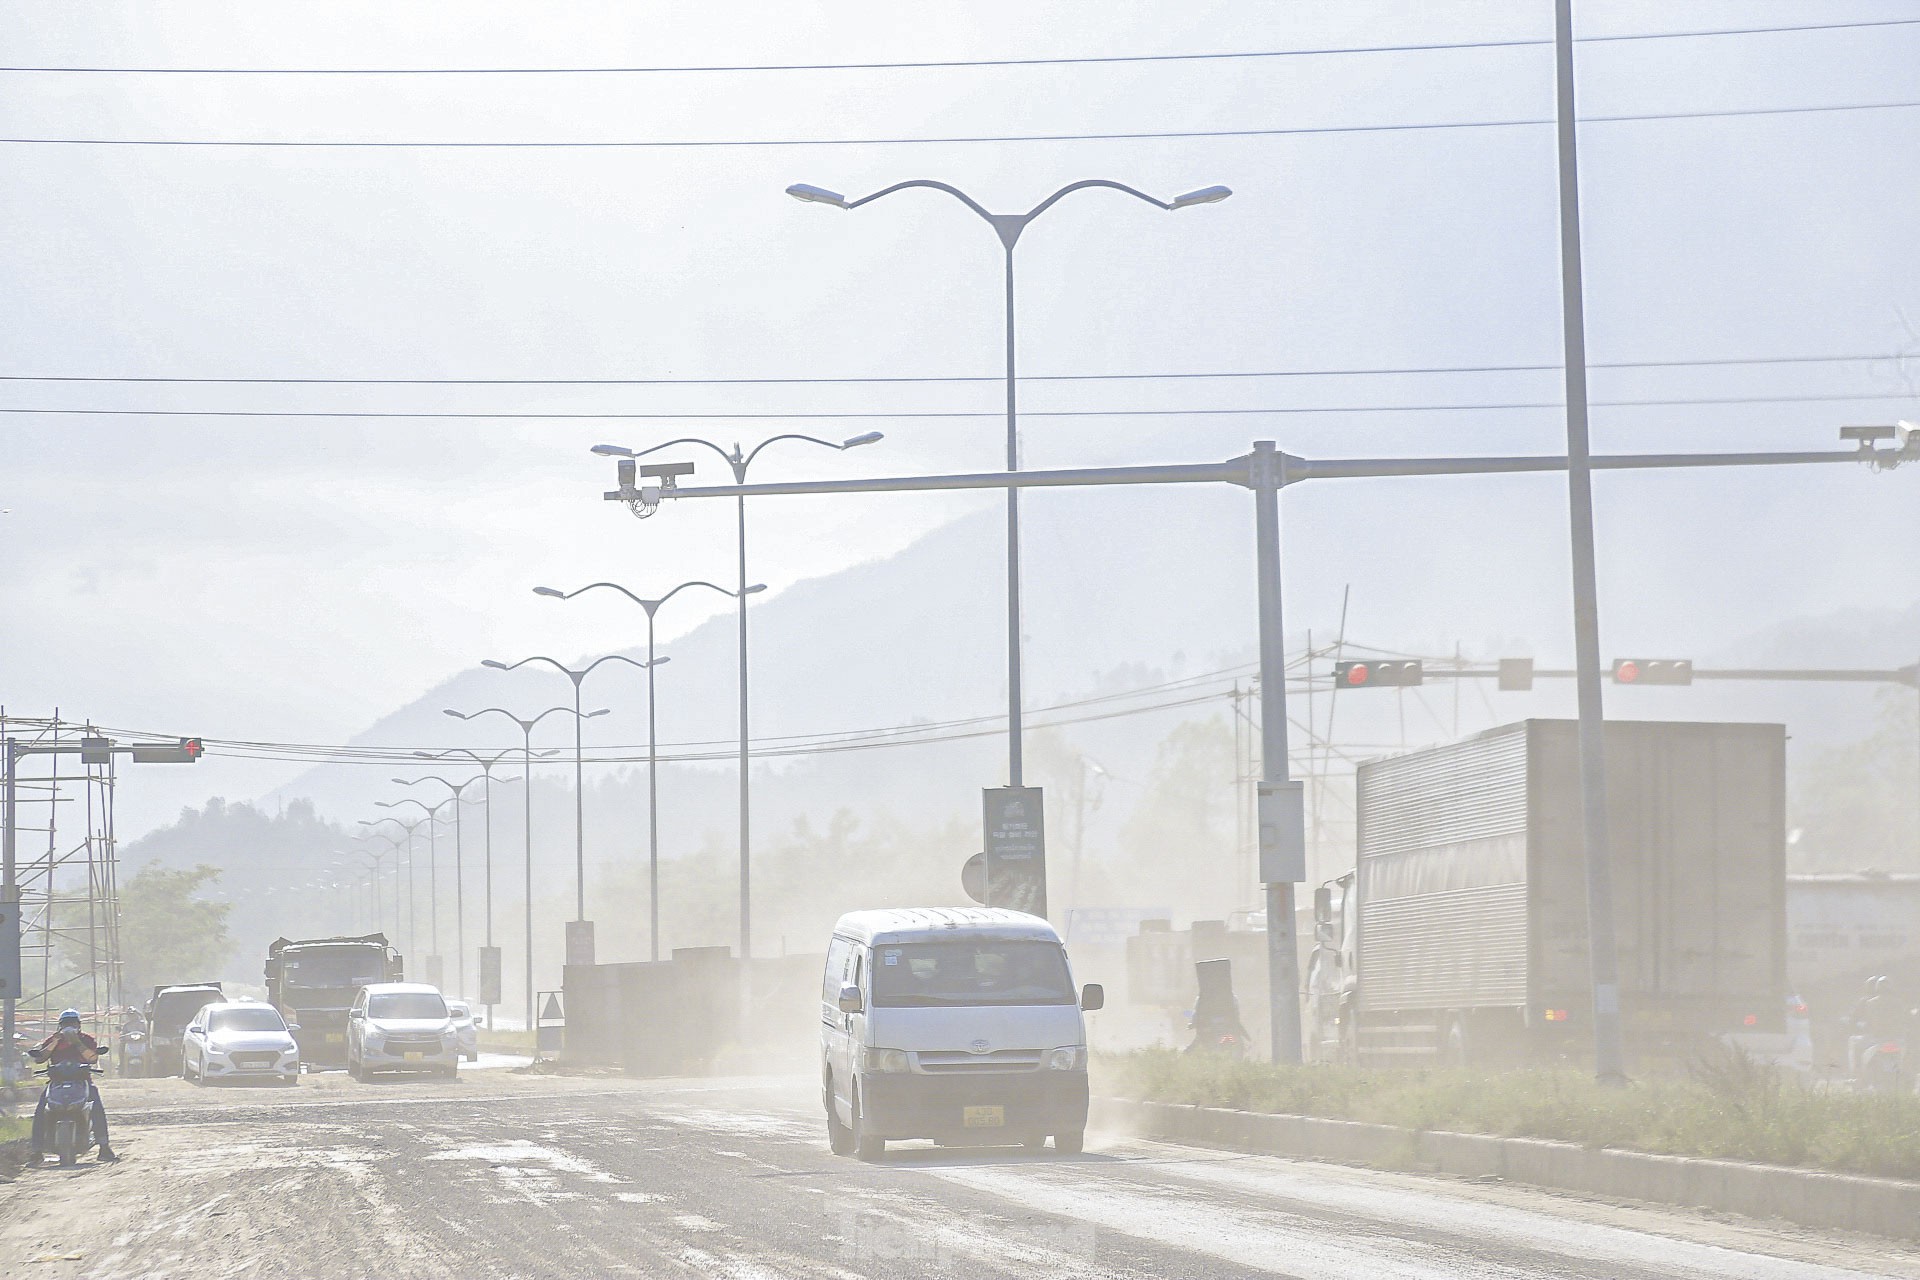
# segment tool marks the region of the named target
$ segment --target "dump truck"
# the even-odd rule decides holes
[[[1357,869],[1320,887],[1314,898],[1314,947],[1307,971],[1308,1041],[1316,1058],[1369,1064],[1558,1061],[1586,1055],[1593,1045],[1585,848],[1576,722],[1528,719],[1439,747],[1361,764],[1357,774]],[[1771,724],[1614,721],[1604,726],[1620,1009],[1630,1050],[1642,1057],[1682,1057],[1713,1036],[1782,1031],[1785,1014],[1785,729]]]
[[[373,983],[404,980],[404,961],[381,932],[364,935],[297,940],[278,938],[269,946],[264,975],[269,999],[292,1027],[303,1066],[345,1066],[347,1012],[361,987]]]

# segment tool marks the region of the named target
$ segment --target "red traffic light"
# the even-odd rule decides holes
[[[1689,659],[1617,659],[1612,666],[1612,680],[1619,684],[1660,685],[1690,685],[1693,681],[1693,666]]]
[[[204,752],[203,742],[198,738],[188,738],[182,740],[181,747],[190,762],[196,762]]]
[[[1335,685],[1353,688],[1374,687],[1417,686],[1423,683],[1423,666],[1418,660],[1337,661],[1334,666]]]

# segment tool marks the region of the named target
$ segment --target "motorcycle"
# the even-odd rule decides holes
[[[1870,1092],[1890,1094],[1900,1092],[1904,1076],[1905,1045],[1897,1040],[1862,1037],[1863,1042],[1856,1050],[1856,1081],[1858,1086]]]
[[[95,1145],[92,1118],[92,1076],[102,1070],[95,1065],[74,1062],[53,1062],[42,1069],[48,1080],[45,1091],[53,1150],[61,1167],[72,1166]]]
[[[137,1078],[146,1076],[146,1034],[140,1031],[126,1031],[120,1037],[121,1055],[118,1065],[118,1073],[123,1077]]]

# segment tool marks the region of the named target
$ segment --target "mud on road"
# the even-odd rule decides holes
[[[1893,1244],[1449,1180],[1102,1137],[1081,1156],[906,1145],[876,1165],[828,1154],[820,1127],[817,1086],[803,1078],[651,1081],[465,1070],[457,1082],[415,1080],[356,1084],[339,1073],[307,1078],[294,1089],[198,1089],[178,1081],[104,1081],[121,1164],[31,1171],[0,1185],[0,1276],[205,1280],[230,1277],[836,1277],[1207,1277],[1277,1275],[1329,1280],[1474,1276],[1827,1280],[1864,1276],[1920,1277],[1920,1254]]]

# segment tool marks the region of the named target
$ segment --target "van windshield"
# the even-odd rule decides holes
[[[871,983],[874,1007],[1013,1005],[1063,1005],[1076,1003],[1063,949],[1058,943],[1043,941],[954,941],[874,946]]]

